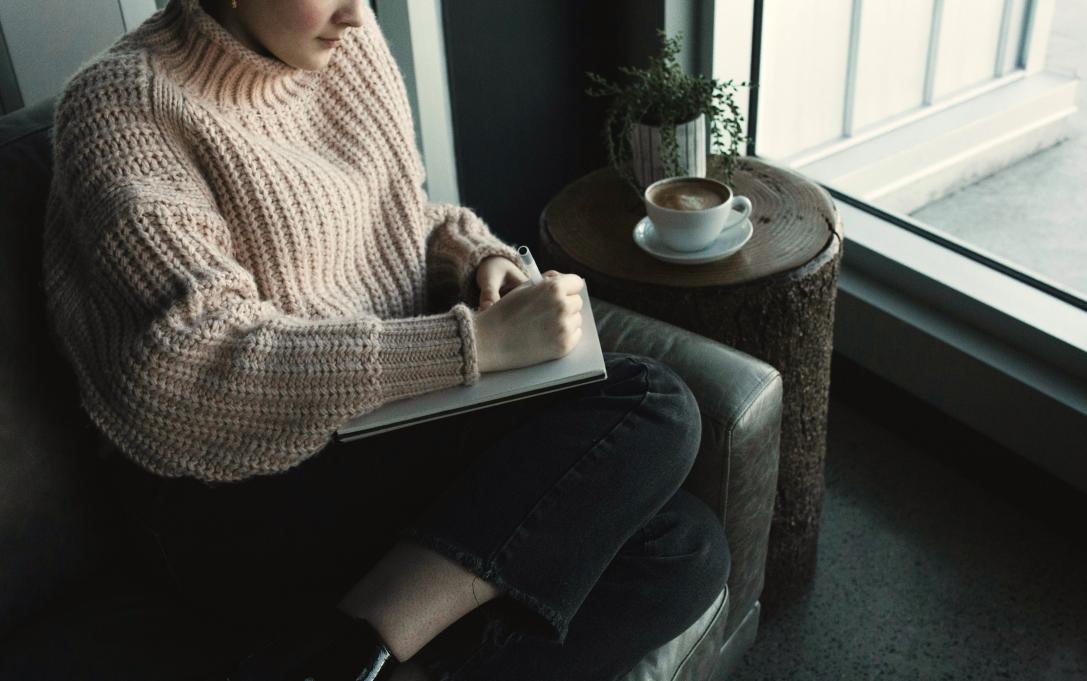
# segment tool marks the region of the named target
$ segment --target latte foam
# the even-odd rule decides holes
[[[654,190],[650,195],[650,200],[656,205],[673,210],[690,211],[705,210],[720,205],[726,201],[728,197],[713,187],[703,183],[691,182],[676,182],[662,185]]]

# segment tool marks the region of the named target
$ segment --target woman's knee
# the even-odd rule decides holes
[[[677,568],[674,577],[677,594],[683,594],[692,613],[700,614],[720,594],[731,574],[731,552],[723,526],[717,516],[703,501],[681,489],[660,512],[657,517],[663,524],[655,541],[661,554],[674,557]]]
[[[661,631],[671,637],[684,630],[699,618],[715,601],[725,587],[731,571],[731,555],[723,526],[706,504],[684,490],[680,490],[641,530],[636,541],[623,548],[624,560],[645,561],[640,573],[654,575],[652,588],[645,591],[654,595],[645,607],[653,609]]]
[[[715,593],[720,591],[731,574],[731,551],[722,522],[717,515],[705,502],[682,489],[676,496],[676,502],[684,505],[686,514],[701,539],[700,554],[703,558],[702,563],[708,583],[718,582],[718,586],[713,589]]]
[[[654,438],[662,455],[661,463],[674,474],[676,487],[682,483],[693,466],[700,446],[702,427],[698,403],[689,386],[673,369],[656,359],[647,357],[637,357],[636,361],[644,366],[646,373],[646,416],[656,427],[645,431],[646,438]]]

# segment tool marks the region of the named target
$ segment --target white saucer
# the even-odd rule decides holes
[[[724,258],[740,250],[753,235],[753,226],[750,219],[746,219],[739,225],[735,225],[723,231],[714,242],[704,249],[692,252],[683,252],[674,250],[664,244],[657,233],[653,222],[646,216],[637,223],[633,231],[633,239],[639,247],[653,257],[666,262],[680,264],[699,264],[711,262]]]

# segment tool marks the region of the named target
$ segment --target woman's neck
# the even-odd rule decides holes
[[[240,110],[279,109],[311,96],[321,76],[321,72],[297,69],[264,50],[239,24],[248,16],[226,6],[216,14],[222,4],[212,0],[169,0],[163,11],[140,32],[153,47],[158,66],[192,97],[213,102],[219,106]]]
[[[241,22],[236,12],[226,12],[226,0],[198,0],[205,12],[209,15],[240,42],[253,51],[263,56],[274,59],[279,59],[257,41]]]

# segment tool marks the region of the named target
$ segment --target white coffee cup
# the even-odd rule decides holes
[[[663,178],[649,185],[644,192],[643,197],[647,213],[662,241],[671,249],[683,252],[691,252],[705,249],[726,229],[740,226],[752,213],[752,203],[747,197],[734,195],[730,187],[712,178],[696,176]],[[734,206],[740,207],[737,217],[732,215]]]

